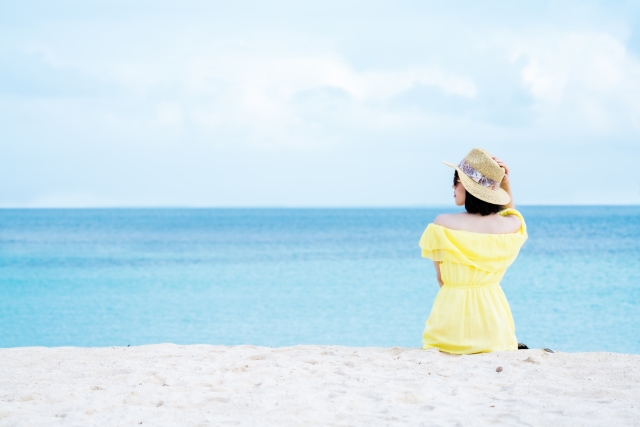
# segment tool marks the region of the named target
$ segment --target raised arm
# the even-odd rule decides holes
[[[504,206],[505,209],[510,208],[515,208],[514,201],[510,186],[509,175],[509,168],[507,164],[497,157],[492,158],[505,170],[505,174],[503,179],[501,183],[501,188],[509,194],[510,198],[510,202]]]

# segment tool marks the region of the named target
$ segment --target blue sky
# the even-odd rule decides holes
[[[452,202],[451,173],[439,160],[457,162],[473,147],[484,147],[511,164],[516,204],[639,204],[640,192],[640,2],[484,2],[353,2],[67,1],[26,1],[0,3],[0,207],[190,206],[393,206],[444,205]]]

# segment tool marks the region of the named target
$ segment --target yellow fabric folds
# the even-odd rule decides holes
[[[524,218],[516,209],[507,209],[498,213],[503,216],[517,215],[523,224],[518,232],[509,234],[486,234],[450,229],[430,223],[422,236],[419,244],[422,250],[422,256],[440,262],[441,277],[444,283],[435,300],[423,334],[423,348],[433,347],[446,352],[458,354],[467,354],[517,349],[514,323],[508,303],[499,283],[508,268],[516,258],[521,247],[528,237]]]

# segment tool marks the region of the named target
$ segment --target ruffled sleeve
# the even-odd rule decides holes
[[[525,236],[527,235],[526,224],[524,219],[520,212],[513,208],[508,208],[498,212],[498,215],[505,216],[513,215],[518,217],[519,218],[521,222],[521,226],[520,230],[516,234],[524,235]]]
[[[421,238],[419,244],[422,250],[422,257],[431,259],[434,261],[446,261],[464,264],[474,265],[463,252],[464,245],[451,239],[450,235],[446,231],[452,231],[435,224],[429,224]]]
[[[507,209],[498,213],[503,216],[516,215],[521,219],[521,229],[515,233],[501,234],[489,234],[477,233],[460,230],[454,230],[435,224],[429,224],[419,242],[422,253],[422,257],[431,259],[438,262],[451,262],[470,266],[487,271],[498,271],[506,269],[516,258],[521,247],[527,239],[526,225],[521,214],[516,209]]]

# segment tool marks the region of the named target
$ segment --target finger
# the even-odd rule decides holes
[[[500,159],[494,156],[492,158],[497,162],[499,166],[505,170],[505,175],[508,176],[509,172],[509,167]]]

